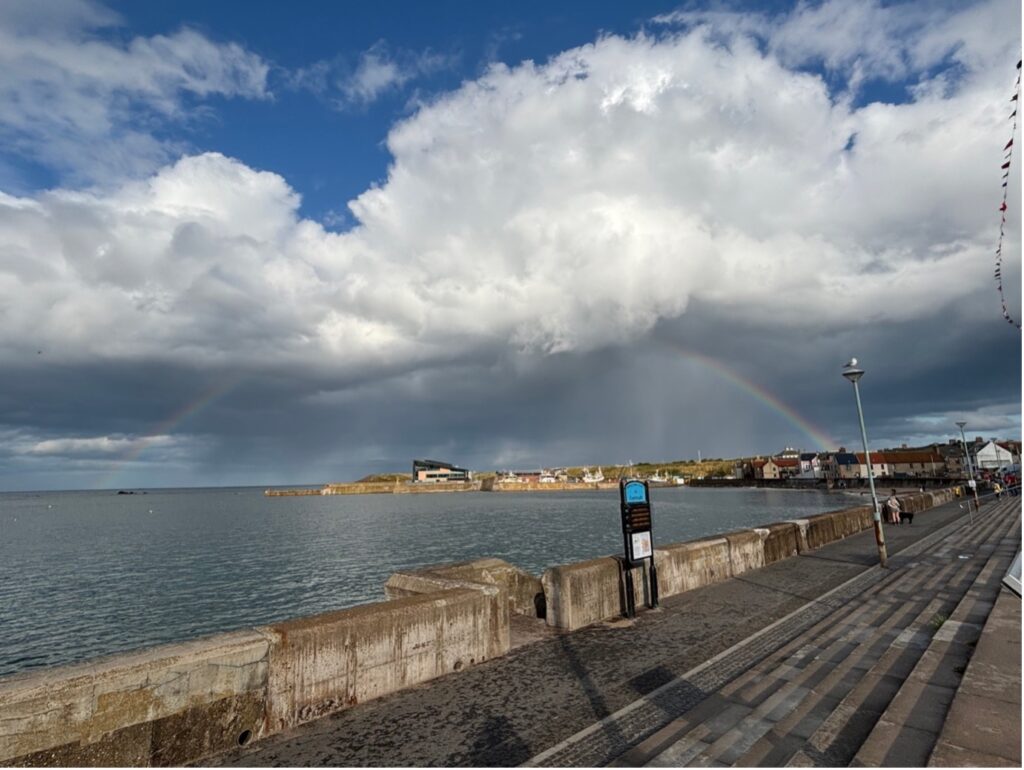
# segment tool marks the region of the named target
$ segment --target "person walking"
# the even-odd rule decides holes
[[[896,491],[894,488],[885,504],[887,511],[890,524],[901,524],[901,505],[896,495]]]

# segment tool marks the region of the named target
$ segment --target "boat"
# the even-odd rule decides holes
[[[596,473],[592,474],[589,468],[584,468],[583,481],[585,483],[598,483],[604,481],[605,477],[601,467],[599,467]]]

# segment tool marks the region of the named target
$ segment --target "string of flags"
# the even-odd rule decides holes
[[[1001,220],[996,255],[994,276],[997,284],[1003,316],[1007,322],[1021,330],[1021,322],[1014,320],[1008,311],[1003,290],[1002,271],[1002,251],[1007,215],[1007,206],[1008,184],[1012,154],[1017,125],[1017,118],[1021,85],[1021,73],[1022,61],[1017,62],[1017,76],[1014,94],[1010,101],[1014,109],[1008,118],[1012,120],[1011,136],[1004,148],[1004,161],[1001,166],[1002,174],[1002,200],[999,210],[1001,214]]]

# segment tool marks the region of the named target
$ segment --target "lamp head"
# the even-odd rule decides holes
[[[966,425],[966,421],[958,421],[954,423],[963,431],[963,430]]]
[[[854,383],[858,382],[864,373],[864,370],[858,367],[858,362],[856,358],[852,358],[845,366],[843,370],[842,375],[851,382]]]

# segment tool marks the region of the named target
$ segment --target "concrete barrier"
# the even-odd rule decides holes
[[[570,631],[622,613],[619,563],[615,558],[607,557],[573,564],[550,568],[544,572],[541,580],[546,600],[546,623]]]
[[[756,530],[741,530],[724,534],[729,546],[729,553],[730,575],[735,576],[764,566],[765,562],[762,535]]]
[[[158,646],[144,651],[14,676],[0,681],[0,763],[19,765],[74,766],[179,765],[263,735],[270,642],[264,634],[252,630],[218,635],[186,643]]]
[[[726,579],[873,528],[873,505],[861,506],[820,514],[806,518],[774,523],[764,527],[726,533],[716,537],[656,547],[654,554],[658,575],[660,597],[668,597]],[[623,610],[622,588],[618,563],[614,557],[549,568],[542,578],[547,604],[547,624],[563,629],[573,630],[620,615]],[[908,504],[925,509],[953,497],[950,492],[943,492],[907,495]],[[634,570],[634,582],[637,587],[637,608],[643,608],[647,591],[641,569]]]
[[[766,533],[763,536],[763,547],[765,564],[769,564],[799,555],[800,529],[794,522],[777,522],[755,531]]]
[[[374,604],[179,644],[163,645],[139,652],[0,679],[0,764],[20,766],[178,766],[331,712],[501,655],[508,649],[507,602],[498,586],[476,585]]]
[[[814,550],[828,543],[833,542],[839,538],[836,530],[835,523],[831,515],[827,514],[821,514],[813,516],[807,518],[807,544],[810,550]]]
[[[667,597],[727,579],[732,575],[729,542],[725,537],[715,537],[682,543],[666,545],[655,549],[656,566],[658,571],[659,591],[660,596]]]
[[[285,729],[320,716],[486,660],[507,651],[507,627],[503,644],[492,624],[499,592],[495,586],[474,589],[458,588],[280,623],[264,629],[272,640],[269,658],[267,697],[267,716],[270,732]]]
[[[470,584],[497,585],[506,597],[510,613],[543,618],[543,587],[539,578],[505,561],[495,558],[485,558],[460,563],[429,566],[410,572],[394,573],[385,584],[385,594],[390,599],[437,590],[436,586],[444,586],[437,579]]]

